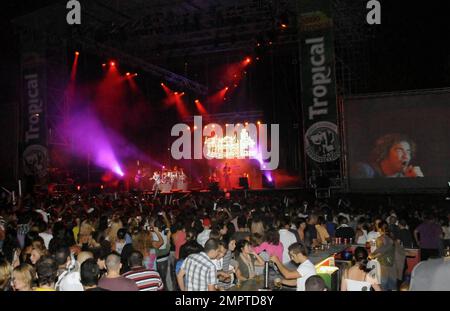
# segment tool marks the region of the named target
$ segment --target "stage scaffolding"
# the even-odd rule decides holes
[[[31,32],[40,33],[48,44],[48,69],[49,145],[63,146],[70,143],[70,139],[59,133],[54,125],[67,118],[70,100],[65,92],[68,78],[68,66],[67,51],[69,47],[80,47],[89,53],[102,57],[117,57],[122,62],[197,95],[204,95],[214,89],[210,78],[189,76],[192,71],[182,70],[182,74],[177,74],[171,63],[181,61],[187,69],[187,59],[195,59],[196,64],[204,63],[204,68],[210,66],[210,55],[233,58],[236,54],[261,56],[271,67],[273,93],[271,107],[266,107],[270,115],[267,121],[289,123],[284,139],[296,142],[287,146],[286,153],[292,154],[285,159],[292,167],[300,172],[302,135],[301,107],[299,92],[295,87],[299,85],[299,68],[297,16],[298,0],[236,0],[230,1],[208,0],[129,0],[125,1],[109,0],[83,1],[82,25],[68,26],[65,21],[65,3],[60,3],[37,11],[16,20],[17,29],[22,35]],[[332,0],[334,12],[334,29],[337,85],[338,95],[345,96],[368,92],[370,43],[377,29],[366,24],[365,1]],[[286,79],[292,74],[294,79]],[[279,27],[285,23],[287,28]]]

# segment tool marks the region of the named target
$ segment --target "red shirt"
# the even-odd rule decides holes
[[[180,247],[186,243],[186,233],[182,230],[179,231],[177,231],[174,238],[175,251],[175,255],[176,259],[179,259]]]

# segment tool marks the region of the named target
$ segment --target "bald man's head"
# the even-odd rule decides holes
[[[116,254],[111,254],[107,256],[105,264],[108,271],[114,271],[119,272],[121,268],[121,257]]]

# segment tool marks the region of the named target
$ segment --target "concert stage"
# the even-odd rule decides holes
[[[178,199],[191,194],[199,195],[206,194],[204,195],[212,194],[220,196],[226,196],[226,193],[230,193],[231,196],[236,195],[258,194],[271,193],[283,193],[290,194],[294,193],[298,194],[308,192],[303,188],[298,187],[294,188],[259,188],[249,189],[239,188],[235,188],[225,191],[222,188],[216,191],[207,189],[192,189],[185,191],[174,191],[166,192],[144,191],[140,192],[136,191],[137,193],[141,193],[144,195],[156,197],[172,197],[172,199]]]

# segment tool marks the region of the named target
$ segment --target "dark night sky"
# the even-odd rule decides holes
[[[437,88],[450,86],[450,49],[447,43],[450,39],[450,1],[444,1],[430,0],[422,2],[417,2],[393,0],[381,0],[382,8],[382,24],[371,27],[377,27],[376,36],[369,44],[371,49],[369,70],[370,74],[368,92],[380,92],[429,88]],[[19,74],[19,48],[18,41],[10,22],[12,18],[28,13],[52,3],[62,1],[48,0],[25,0],[20,1],[3,1],[0,10],[0,33],[3,43],[0,52],[0,83],[2,90],[0,94],[0,124],[6,125],[0,149],[5,151],[14,147],[14,141],[8,138],[14,137],[13,124],[9,115],[14,112],[13,103],[19,102],[17,81]],[[10,169],[13,157],[3,152],[0,158],[0,182],[9,178],[2,173]],[[346,0],[355,1],[365,4],[367,0]],[[365,5],[360,5],[363,10]]]
[[[372,51],[370,58],[370,72],[369,91],[387,91],[423,88],[443,87],[450,84],[450,49],[447,43],[450,32],[450,21],[447,16],[450,11],[450,2],[434,0],[418,3],[407,1],[382,0],[382,24],[371,27],[377,27],[375,39],[369,44]],[[17,46],[14,45],[16,37],[12,30],[9,22],[12,18],[32,11],[49,4],[62,1],[48,0],[21,0],[2,3],[1,16],[1,34],[3,41],[14,43],[7,49],[1,49],[2,59],[17,60]],[[2,81],[8,81],[10,76],[6,70],[2,70]],[[10,65],[11,61],[5,62],[1,67],[5,69]],[[364,9],[365,0],[347,0],[362,2],[361,9]],[[6,95],[3,91],[2,98]]]

